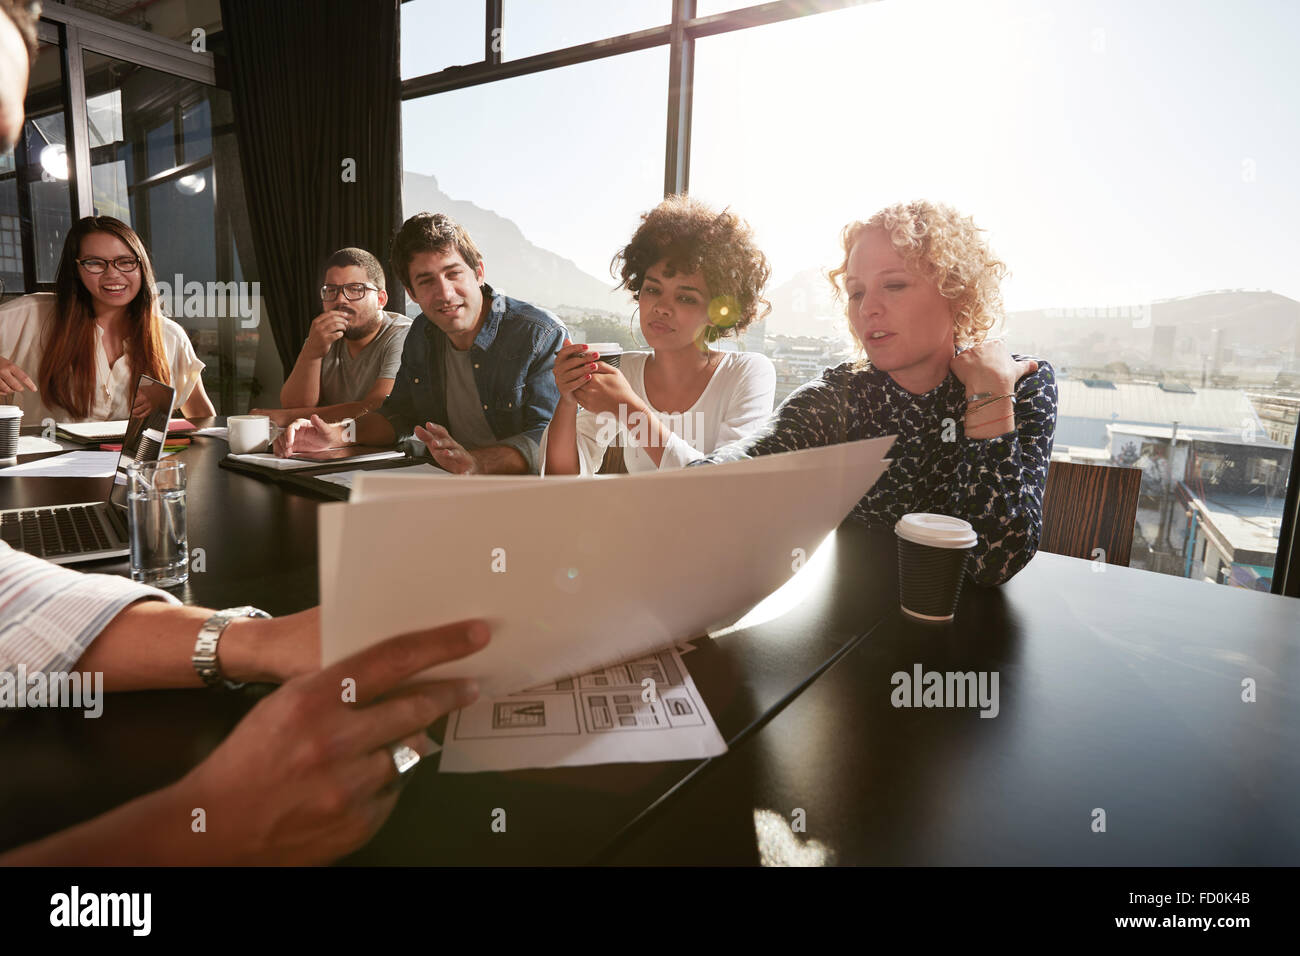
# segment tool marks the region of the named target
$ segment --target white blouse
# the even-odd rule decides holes
[[[48,417],[60,422],[120,420],[130,419],[130,403],[135,384],[125,353],[110,365],[103,341],[103,330],[96,326],[96,383],[89,416],[83,419],[74,417],[65,409],[46,405],[39,394],[27,391],[0,397],[0,402],[23,408],[24,425],[36,425]],[[37,381],[49,329],[53,320],[56,298],[53,293],[37,293],[16,298],[0,307],[0,354],[20,367],[33,381]],[[188,335],[176,321],[162,317],[161,337],[175,395],[175,408],[183,406],[199,381],[205,363],[198,359]]]
[[[679,468],[757,430],[771,416],[777,377],[772,362],[760,353],[726,351],[698,400],[688,411],[668,414],[655,409],[645,394],[644,369],[651,352],[624,352],[619,367],[633,390],[672,433],[664,451],[659,469]],[[594,475],[614,438],[622,438],[624,461],[628,473],[657,471],[653,460],[642,446],[649,434],[634,423],[620,423],[613,414],[596,414],[579,407],[576,420],[577,444],[581,475]],[[549,426],[542,437],[539,471],[544,476]]]

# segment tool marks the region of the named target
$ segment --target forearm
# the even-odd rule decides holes
[[[395,444],[398,438],[396,431],[390,421],[383,415],[376,412],[369,412],[356,419],[355,438],[354,444],[373,446],[387,446]]]
[[[142,601],[128,606],[111,621],[77,662],[77,670],[103,673],[105,691],[116,691],[203,686],[191,660],[201,626],[214,612],[210,609]],[[234,682],[279,682],[286,669],[275,661],[275,655],[286,650],[280,638],[299,622],[299,615],[271,620],[237,619],[225,627],[219,643],[218,662],[226,678]]]
[[[969,574],[975,583],[987,586],[1001,584],[1020,571],[1035,554],[1041,534],[1042,504],[1055,426],[1056,390],[1049,370],[1044,369],[1039,386],[1021,390],[1013,404],[1011,398],[997,403],[1006,409],[993,412],[992,419],[1012,417],[1003,421],[990,421],[986,408],[966,417],[977,425],[965,433],[949,513],[968,519],[979,536]]]
[[[529,473],[528,462],[518,450],[511,446],[488,446],[468,452],[475,460],[479,472],[485,474],[500,474],[513,475]]]
[[[188,784],[181,782],[147,794],[86,822],[0,855],[0,866],[74,866],[212,864],[223,862],[223,853],[229,850],[205,832],[194,832],[194,809],[205,809],[188,791]]]
[[[320,375],[322,359],[300,355],[289,377],[282,386],[280,400],[282,407],[314,407],[319,400],[320,390]]]
[[[772,413],[762,425],[745,437],[715,450],[711,455],[689,463],[693,466],[711,463],[735,461],[844,442],[852,439],[848,429],[848,408],[840,386],[823,379],[812,380],[795,390],[776,411]]]
[[[577,403],[570,400],[561,399],[544,437],[544,473],[552,475],[575,475],[581,473],[580,459],[577,443]]]
[[[969,406],[965,416],[965,426],[964,431],[967,438],[978,439],[988,439],[1016,431],[1015,413],[1014,384],[1005,384],[993,394],[1003,397],[983,403],[975,403],[975,407]]]
[[[670,429],[651,412],[645,403],[638,399],[629,405],[627,421],[625,427],[629,442],[642,449],[657,468],[661,465],[667,446],[673,434]]]
[[[215,416],[216,411],[200,379],[195,385],[189,397],[182,407],[180,412],[187,418],[203,418]]]
[[[282,418],[293,421],[299,418],[308,418],[314,414],[330,424],[348,418],[358,418],[371,410],[362,402],[348,402],[326,406],[299,406],[277,410]]]

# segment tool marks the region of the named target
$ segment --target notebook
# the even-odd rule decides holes
[[[57,425],[57,434],[70,441],[86,444],[96,444],[124,439],[129,424],[128,420],[111,420],[109,421],[74,423],[62,423]],[[168,419],[167,430],[168,435],[195,430],[194,424],[184,419]]]

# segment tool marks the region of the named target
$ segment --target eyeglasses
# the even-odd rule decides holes
[[[356,301],[364,298],[368,291],[380,291],[377,286],[357,282],[359,283],[348,283],[341,286],[337,285],[324,285],[320,290],[320,296],[323,301],[331,301],[336,299],[342,291],[347,300]]]
[[[125,273],[134,271],[139,267],[140,261],[136,256],[123,256],[108,260],[97,257],[91,257],[75,260],[90,274],[101,274],[105,272],[110,262],[120,272]]]

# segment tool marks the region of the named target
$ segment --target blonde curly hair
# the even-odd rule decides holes
[[[873,228],[883,229],[908,268],[935,282],[941,295],[952,300],[955,346],[964,348],[979,344],[1004,315],[999,281],[1009,272],[1006,265],[992,254],[971,217],[962,215],[946,204],[919,200],[887,206],[865,221],[855,221],[844,227],[840,238],[844,256],[840,266],[827,273],[837,300],[845,293],[843,280],[847,271],[849,254],[863,232]],[[863,347],[850,323],[850,329],[860,351]]]

